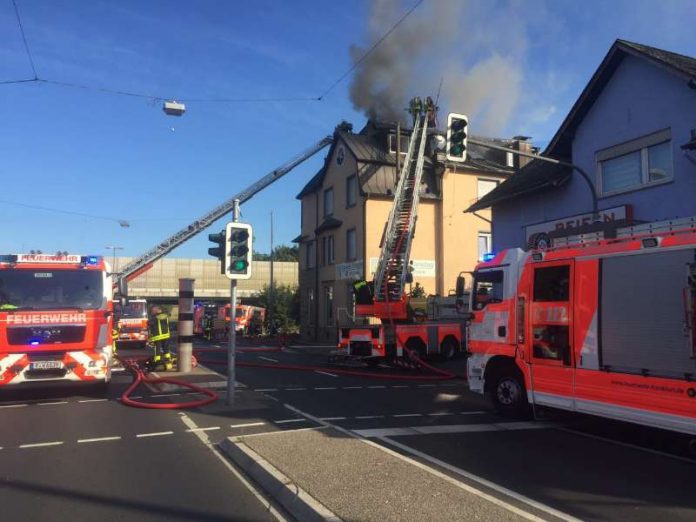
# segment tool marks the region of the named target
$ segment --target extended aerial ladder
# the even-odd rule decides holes
[[[357,315],[369,315],[384,319],[400,320],[407,317],[407,303],[404,292],[409,265],[411,246],[416,226],[428,126],[426,114],[416,118],[406,158],[402,169],[398,176],[398,181],[395,189],[394,202],[388,219],[377,267],[374,277],[371,299],[357,299],[356,310]]]
[[[231,213],[235,200],[242,204],[327,146],[332,143],[333,137],[328,135],[296,157],[272,171],[248,187],[187,226],[166,239],[153,248],[133,260],[118,273],[119,288],[123,288],[124,282],[133,279],[150,268],[153,263],[164,256],[208,227],[227,213]]]

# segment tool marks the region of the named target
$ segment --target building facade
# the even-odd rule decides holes
[[[411,131],[405,128],[398,139],[395,126],[369,122],[357,135],[346,123],[337,127],[333,143],[322,168],[297,195],[302,204],[301,234],[294,240],[300,245],[300,265],[301,333],[304,339],[334,343],[337,338],[337,327],[364,323],[364,319],[354,316],[353,281],[364,279],[371,280],[379,258],[382,235],[392,206],[397,177],[397,147],[400,165],[404,160]],[[431,147],[425,162],[417,222],[410,258],[413,266],[414,286],[418,284],[426,294],[447,295],[454,290],[457,275],[463,271],[472,270],[481,255],[491,249],[491,235],[488,210],[476,215],[463,213],[466,207],[493,189],[512,172],[514,167],[508,155],[470,147],[467,163],[456,165],[440,161],[443,155]],[[520,144],[519,140],[497,140],[508,145]]]
[[[544,155],[571,162],[586,172],[597,194],[600,222],[636,223],[696,216],[696,59],[639,44],[617,40],[611,48],[550,143]],[[534,161],[470,207],[469,212],[493,207],[493,246],[495,251],[510,247],[528,248],[547,245],[554,235],[592,229],[592,197],[588,184],[575,169]]]

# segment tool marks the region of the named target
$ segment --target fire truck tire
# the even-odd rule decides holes
[[[446,337],[443,341],[440,347],[440,351],[441,357],[445,360],[449,360],[455,357],[460,348],[458,343],[454,337]]]
[[[494,407],[501,414],[508,417],[521,418],[528,416],[530,408],[527,400],[526,391],[522,375],[515,369],[501,368],[494,377],[491,389],[491,395]]]

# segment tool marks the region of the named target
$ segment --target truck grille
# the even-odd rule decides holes
[[[7,329],[7,336],[9,345],[29,345],[33,342],[37,342],[41,345],[65,343],[75,343],[84,341],[86,328],[83,326],[65,325],[59,326],[33,327],[13,327]]]
[[[363,356],[372,356],[372,344],[368,341],[350,341],[350,355]]]

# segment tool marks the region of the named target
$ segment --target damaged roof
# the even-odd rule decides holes
[[[690,85],[696,87],[696,59],[691,57],[636,43],[618,39],[614,43],[571,109],[542,155],[570,162],[572,158],[572,140],[577,129],[625,57],[633,56],[649,60],[653,63],[681,76]],[[561,185],[568,180],[572,172],[571,168],[534,160],[468,208],[467,212],[480,210],[521,195]]]

